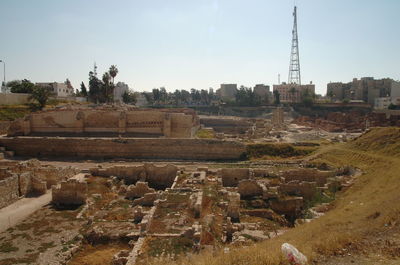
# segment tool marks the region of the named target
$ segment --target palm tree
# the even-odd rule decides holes
[[[111,65],[111,67],[109,69],[109,73],[112,78],[112,83],[114,83],[114,79],[117,74],[118,74],[118,70],[116,66],[117,65]]]
[[[110,83],[110,76],[112,75],[107,72],[106,71],[103,75],[102,79],[104,84],[104,88],[103,94],[105,102],[109,102],[110,98],[110,94],[111,90]]]

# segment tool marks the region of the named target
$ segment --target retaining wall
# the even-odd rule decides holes
[[[212,139],[182,139],[160,138],[92,138],[70,137],[38,137],[23,136],[19,137],[0,137],[0,145],[4,146],[9,150],[15,151],[15,155],[31,157],[48,157],[83,158],[120,158],[143,159],[168,159],[191,160],[233,160],[240,159],[242,155],[246,150],[245,145],[238,142]]]
[[[16,93],[0,93],[0,105],[10,105],[25,104],[29,102],[28,97],[29,99],[30,94]]]

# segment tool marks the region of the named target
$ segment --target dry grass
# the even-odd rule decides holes
[[[392,140],[400,138],[400,128],[379,128],[350,143],[323,147],[315,157],[315,162],[323,162],[337,166],[351,165],[362,169],[365,173],[357,179],[354,185],[344,192],[338,195],[333,205],[333,209],[324,216],[310,223],[302,225],[290,230],[282,236],[245,248],[231,249],[229,253],[225,254],[221,252],[213,253],[205,253],[183,258],[178,262],[156,261],[152,264],[164,264],[229,265],[242,265],[246,264],[259,265],[285,264],[282,260],[280,249],[281,243],[288,242],[294,245],[312,260],[321,255],[327,256],[334,254],[348,244],[357,244],[361,239],[384,229],[400,220],[400,204],[398,203],[400,186],[399,176],[400,168],[400,149],[399,142]]]
[[[213,132],[209,130],[201,129],[197,131],[196,136],[196,137],[204,139],[210,139],[215,138],[215,136]]]
[[[89,245],[85,245],[81,251],[76,254],[68,264],[71,265],[96,265],[111,264],[112,257],[121,250],[128,250],[131,248],[126,244],[122,244],[114,243],[116,244],[100,245],[93,246]]]

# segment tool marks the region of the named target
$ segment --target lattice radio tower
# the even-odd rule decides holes
[[[294,21],[292,33],[292,43],[291,50],[290,63],[289,72],[288,83],[301,84],[300,64],[299,51],[298,39],[297,24],[297,8],[295,5],[293,14],[294,18]]]

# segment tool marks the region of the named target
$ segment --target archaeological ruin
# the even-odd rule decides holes
[[[7,135],[0,137],[0,211],[7,213],[0,220],[0,236],[11,246],[17,245],[22,256],[36,264],[81,264],[94,257],[102,259],[102,264],[141,265],[155,258],[175,259],[182,255],[251,244],[273,238],[301,224],[322,216],[337,193],[351,186],[358,172],[355,168],[339,168],[321,164],[313,164],[304,159],[320,147],[322,141],[347,141],[359,135],[350,133],[342,134],[317,131],[310,127],[293,124],[289,112],[283,108],[275,108],[264,117],[253,118],[204,116],[198,117],[194,111],[183,109],[139,109],[115,107],[83,108],[66,107],[34,113],[11,123]],[[23,262],[10,251],[1,257],[0,261]],[[12,209],[17,203],[23,203],[32,209],[23,214]],[[31,238],[29,245],[21,235]]]

